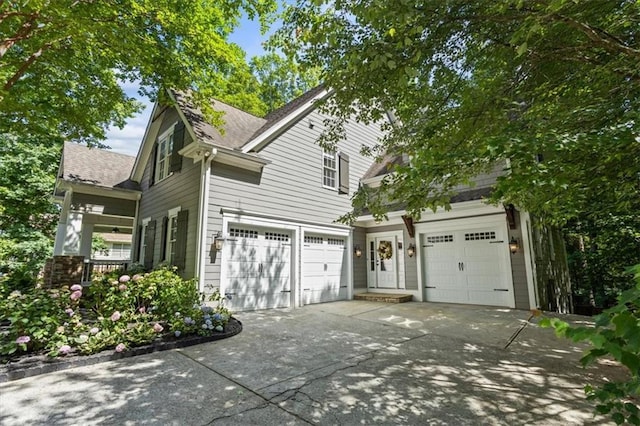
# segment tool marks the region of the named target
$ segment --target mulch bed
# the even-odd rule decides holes
[[[25,356],[5,364],[0,364],[0,383],[68,369],[83,366],[161,351],[185,347],[227,338],[242,332],[242,322],[232,317],[225,327],[224,332],[217,332],[209,336],[189,336],[176,338],[172,335],[167,335],[147,345],[131,348],[123,352],[118,353],[111,349],[90,355],[83,355],[73,354],[53,358],[46,355],[33,355]]]

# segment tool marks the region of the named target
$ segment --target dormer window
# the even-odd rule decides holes
[[[172,127],[161,136],[158,140],[155,171],[156,173],[155,178],[155,182],[159,182],[168,176],[170,172],[171,157],[173,152],[173,140],[174,128]]]

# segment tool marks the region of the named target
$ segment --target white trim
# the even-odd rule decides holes
[[[165,232],[167,233],[165,237],[166,244],[165,248],[165,260],[170,264],[174,264],[172,263],[176,260],[171,258],[171,249],[172,245],[170,237],[171,233],[172,224],[171,223],[174,217],[176,220],[176,231],[177,233],[177,215],[181,210],[181,206],[177,206],[167,211],[167,226]]]
[[[130,177],[130,179],[136,182],[140,182],[143,174],[146,163],[143,159],[149,156],[153,145],[150,145],[146,142],[150,139],[154,141],[157,140],[155,136],[159,130],[161,122],[160,118],[162,114],[156,116],[159,106],[157,100],[154,104],[153,109],[146,127],[145,132],[134,163]]]
[[[65,193],[64,199],[62,203],[62,206],[59,217],[54,245],[54,255],[62,255],[64,251],[64,242],[66,238],[66,229],[71,206],[71,202],[73,194],[73,189],[68,189]]]
[[[404,229],[395,230],[367,233],[365,241],[365,260],[367,264],[367,289],[382,292],[389,290],[404,291],[406,288],[406,266],[404,260]],[[392,288],[378,287],[377,278],[378,270],[372,271],[370,269],[371,258],[370,245],[370,241],[375,241],[377,238],[390,237],[392,236],[394,240],[393,250],[396,252],[395,273],[395,281],[396,287]],[[370,281],[373,274],[375,277],[375,286],[371,288]],[[402,250],[398,250],[398,243],[402,244],[403,248]]]
[[[177,121],[170,126],[170,127],[157,137],[154,143],[157,147],[156,156],[151,160],[155,163],[153,169],[155,176],[151,177],[156,184],[163,181],[172,175],[171,168],[171,160],[174,150],[174,142],[173,137],[178,121]],[[160,142],[164,142],[165,146],[165,151],[161,160],[160,153]],[[162,167],[160,163],[162,160]],[[161,173],[163,176],[159,177]]]
[[[146,229],[148,225],[151,220],[151,217],[146,217],[141,222],[141,230],[140,247],[138,251],[139,253],[138,259],[133,260],[144,265],[144,260],[146,253],[147,248],[145,244],[147,229]]]
[[[341,236],[343,231],[346,236],[352,228],[346,225],[340,225],[328,224],[317,222],[307,221],[284,217],[280,215],[275,215],[227,207],[222,207],[219,212],[224,216],[250,217],[259,219],[271,224],[266,226],[280,226],[277,224],[296,224],[293,226],[303,226],[311,229],[315,228],[319,230],[318,232],[331,233]],[[265,225],[257,225],[261,227]]]
[[[536,287],[535,272],[533,266],[535,256],[531,245],[532,237],[530,233],[531,221],[530,214],[527,212],[520,212],[520,226],[522,238],[522,246],[524,255],[526,276],[529,300],[529,305],[530,309],[534,309],[539,308],[539,304],[537,296]]]
[[[138,230],[138,225],[137,227],[139,212],[139,204],[140,204],[139,200],[136,200],[135,212],[134,214],[132,232],[131,244],[129,256],[129,260],[133,262],[138,262],[138,259],[133,259],[133,250],[134,246],[136,246]]]
[[[140,200],[142,191],[110,187],[102,187],[89,184],[60,180],[58,187],[58,189],[69,191],[73,191],[74,193],[83,194],[95,195],[126,200]]]
[[[315,108],[315,103],[319,100],[321,100],[328,96],[331,92],[326,89],[324,89],[317,95],[301,106],[285,117],[280,120],[276,124],[241,148],[243,153],[248,153],[252,151],[256,151],[260,149],[278,135],[293,121]]]
[[[207,255],[206,244],[207,227],[209,212],[210,182],[210,176],[211,164],[214,154],[201,163],[200,191],[198,211],[197,234],[195,269],[195,274],[198,279],[198,285],[199,291],[204,292],[206,265],[205,259]]]

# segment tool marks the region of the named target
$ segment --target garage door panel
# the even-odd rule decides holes
[[[458,289],[428,288],[426,292],[428,302],[429,301],[436,301],[446,303],[468,303],[468,296],[466,291],[462,291]]]
[[[347,297],[346,283],[347,279],[346,269],[347,255],[345,248],[346,238],[319,234],[306,234],[304,240],[302,259],[302,277],[303,303],[308,304],[339,300]]]

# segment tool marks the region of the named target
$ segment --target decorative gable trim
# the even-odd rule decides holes
[[[311,111],[316,108],[316,103],[319,101],[324,99],[330,95],[332,91],[324,89],[317,95],[282,119],[276,124],[263,133],[262,133],[242,147],[242,153],[248,153],[254,151],[258,151],[287,129],[290,125]]]

